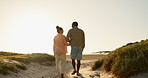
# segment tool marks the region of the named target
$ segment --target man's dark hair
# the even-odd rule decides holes
[[[78,26],[78,23],[77,22],[73,22],[72,25],[73,26]]]

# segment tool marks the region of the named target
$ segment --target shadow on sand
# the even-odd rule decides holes
[[[81,74],[78,75],[80,76],[75,75],[77,76],[73,76],[73,78],[86,78]]]

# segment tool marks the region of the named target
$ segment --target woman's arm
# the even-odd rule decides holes
[[[66,40],[66,38],[63,34],[63,39],[64,45],[69,46],[70,45]]]
[[[54,45],[53,43],[53,50],[55,56],[55,37],[53,41]]]

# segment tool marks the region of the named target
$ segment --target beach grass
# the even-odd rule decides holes
[[[101,60],[96,61],[93,67],[92,68],[92,69],[96,69],[100,67],[102,67],[105,71],[113,73],[117,78],[126,78],[130,76],[135,75],[139,73],[142,73],[148,71],[148,39],[146,40],[142,40],[141,42],[129,43],[126,45],[116,49],[116,50],[111,51],[106,57]]]
[[[5,75],[10,73],[8,72],[11,71],[12,71],[17,73],[19,68],[20,69],[26,70],[27,68],[27,64],[31,63],[34,62],[32,63],[37,63],[45,65],[49,65],[53,64],[55,59],[54,56],[44,53],[37,53],[27,54],[23,54],[8,52],[0,52],[0,73]]]
[[[15,72],[17,72],[17,70],[16,66],[15,66],[10,63],[5,62],[1,61],[0,62],[0,73],[5,75],[10,73],[8,72],[9,70]]]
[[[97,59],[99,60],[95,61],[94,66],[93,64],[92,69],[93,71],[96,70],[96,69],[101,67],[103,63],[103,59]]]

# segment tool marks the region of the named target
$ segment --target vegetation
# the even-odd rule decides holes
[[[10,73],[8,72],[11,71],[18,73],[16,72],[18,72],[18,68],[25,70],[27,69],[27,64],[31,63],[32,62],[46,65],[50,65],[53,64],[55,58],[54,57],[54,56],[44,53],[37,53],[27,54],[23,54],[8,52],[0,52],[0,73],[5,75]]]
[[[5,75],[8,74],[8,70],[10,70],[16,72],[17,72],[17,70],[16,66],[12,65],[12,64],[1,61],[0,62],[0,73]]]
[[[96,61],[92,67],[92,70],[96,70],[96,69],[101,67],[103,63],[103,59],[100,59]]]
[[[8,52],[0,51],[0,55],[5,56],[13,56],[20,55],[24,55],[19,53]]]
[[[101,60],[96,61],[93,67],[93,69],[95,69],[99,67],[100,67],[100,64],[105,71],[113,73],[117,78],[126,78],[133,75],[144,72],[148,71],[148,39],[146,40],[142,40],[141,42],[129,43],[126,45],[116,49],[116,50],[113,51],[108,54],[105,58],[100,61]]]

